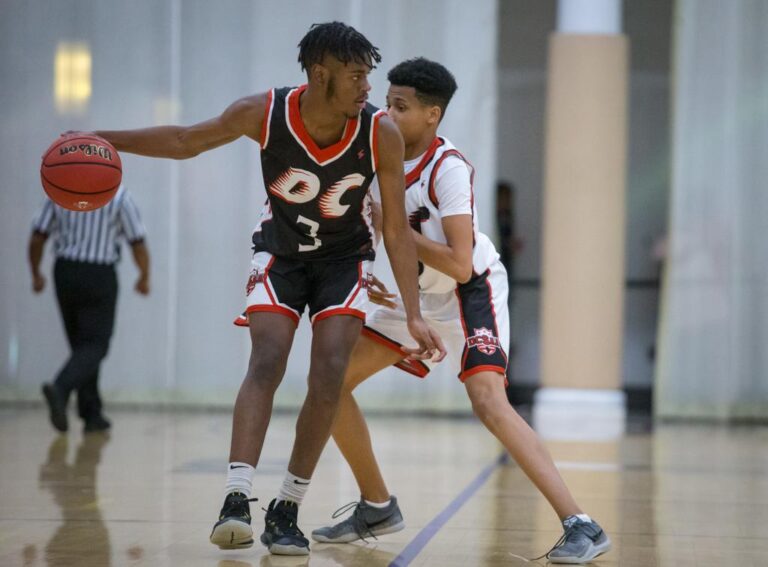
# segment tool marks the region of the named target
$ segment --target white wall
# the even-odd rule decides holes
[[[656,414],[662,417],[720,419],[768,419],[768,248],[765,241],[768,210],[768,3],[758,0],[738,0],[724,4],[715,0],[678,0],[674,75],[673,170],[670,222],[670,253],[665,275],[660,331],[660,355],[657,369]]]
[[[405,58],[421,55],[443,62],[455,74],[460,87],[442,128],[477,167],[476,192],[481,224],[489,228],[496,168],[496,1],[488,0],[472,2],[432,0],[416,3],[399,0],[384,3],[364,0],[346,2],[162,0],[118,3],[93,0],[3,0],[0,22],[0,121],[2,183],[0,201],[0,400],[39,399],[39,385],[53,376],[68,352],[51,287],[41,296],[32,295],[25,256],[30,220],[43,198],[37,173],[41,153],[59,133],[69,129],[121,129],[176,121],[188,124],[215,116],[236,98],[269,88],[303,82],[295,46],[312,23],[339,19],[356,26],[381,48],[384,60],[372,76],[372,103],[383,105],[387,70]],[[245,370],[249,347],[248,333],[231,325],[232,318],[243,309],[245,281],[250,258],[250,234],[264,199],[257,144],[242,140],[183,163],[124,155],[124,183],[134,192],[148,228],[153,265],[153,293],[147,300],[131,292],[135,270],[126,256],[122,264],[117,327],[109,357],[103,367],[103,388],[108,400],[138,402],[186,402],[198,404],[231,404]],[[365,386],[362,395],[370,404],[397,409],[467,407],[463,390],[447,367],[424,383],[394,370]],[[58,115],[53,106],[53,57],[59,41],[87,41],[93,53],[93,95],[87,110],[79,115]],[[310,331],[303,320],[277,403],[295,407],[303,396]]]

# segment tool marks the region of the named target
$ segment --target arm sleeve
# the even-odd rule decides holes
[[[467,164],[458,157],[450,157],[442,164],[435,180],[435,192],[438,200],[441,217],[473,213],[473,199],[470,173]]]
[[[49,235],[56,230],[56,222],[54,204],[50,199],[46,198],[42,208],[35,217],[32,224],[32,230],[42,234]]]
[[[138,208],[129,192],[125,190],[120,206],[118,214],[118,218],[121,231],[129,243],[136,243],[144,240],[146,236],[146,230],[142,222]]]

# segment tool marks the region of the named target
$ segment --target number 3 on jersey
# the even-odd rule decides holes
[[[320,180],[314,173],[296,168],[289,168],[269,186],[269,191],[274,195],[289,203],[296,204],[306,203],[316,198],[320,192]],[[321,217],[329,219],[341,217],[348,211],[350,205],[342,205],[340,201],[342,197],[347,191],[358,188],[364,183],[365,177],[357,172],[344,177],[329,187],[319,199],[318,207]],[[320,227],[320,223],[299,214],[296,222],[309,227],[308,236],[313,239],[313,244],[299,244],[299,251],[303,252],[315,250],[323,244],[317,236]]]
[[[300,252],[305,252],[315,250],[323,244],[320,239],[316,238],[319,228],[319,223],[307,218],[300,214],[297,218],[297,224],[304,224],[310,227],[309,228],[308,236],[313,239],[314,243],[311,245],[299,244],[298,248]]]

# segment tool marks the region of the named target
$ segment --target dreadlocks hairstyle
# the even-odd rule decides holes
[[[298,44],[299,50],[298,61],[301,65],[302,70],[309,72],[312,65],[321,63],[326,54],[331,55],[343,63],[357,62],[375,68],[374,62],[380,64],[381,56],[377,47],[373,46],[367,38],[355,29],[341,22],[335,21],[330,23],[314,24]]]
[[[394,85],[414,88],[419,101],[426,105],[438,105],[441,109],[441,120],[445,113],[448,105],[457,88],[454,76],[442,65],[422,57],[418,57],[401,62],[390,70],[387,76],[390,83]]]

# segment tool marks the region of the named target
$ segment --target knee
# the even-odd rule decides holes
[[[340,388],[344,381],[346,371],[348,363],[348,356],[336,353],[312,359],[310,376],[312,381],[319,383],[317,384],[336,385]]]
[[[259,386],[271,388],[276,388],[281,380],[286,368],[287,358],[279,349],[264,348],[253,352],[251,357],[246,375],[246,380],[252,381]]]
[[[109,344],[108,342],[95,341],[83,344],[73,350],[73,355],[84,364],[99,365],[106,356],[108,352]]]
[[[499,412],[503,403],[506,404],[506,400],[500,399],[500,393],[495,389],[487,385],[481,385],[472,388],[468,391],[471,402],[473,411],[477,417],[484,421],[495,417]]]
[[[348,360],[345,357],[335,354],[313,362],[308,381],[309,393],[320,402],[331,404],[336,404],[345,388],[345,372]]]

